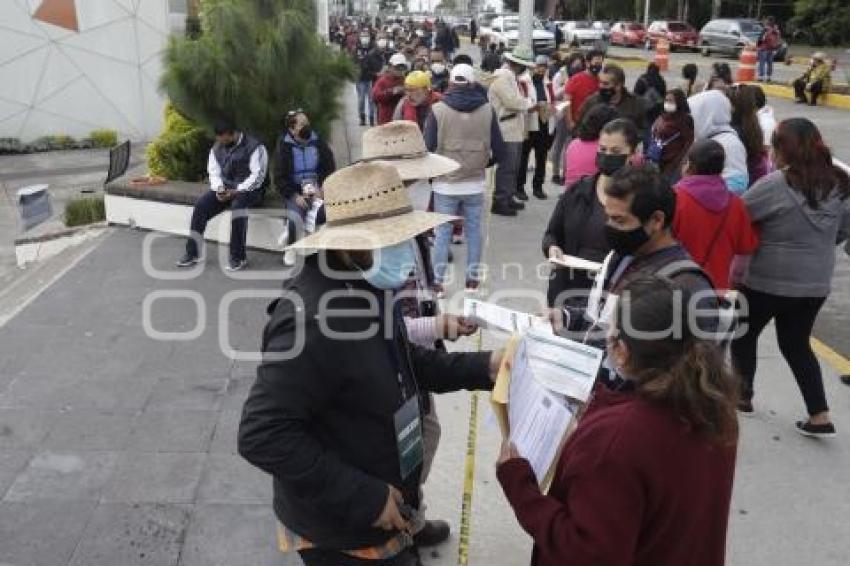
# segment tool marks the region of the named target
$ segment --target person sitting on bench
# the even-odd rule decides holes
[[[229,264],[224,268],[230,271],[242,270],[247,264],[246,253],[247,217],[245,209],[261,204],[264,194],[264,186],[268,165],[268,155],[265,147],[255,138],[239,130],[228,120],[220,120],[215,124],[214,131],[216,140],[208,158],[208,169],[210,189],[195,202],[191,223],[191,235],[187,241],[185,254],[177,263],[177,267],[188,267],[196,264],[200,255],[198,241],[202,242],[208,221],[227,209],[232,210]]]
[[[807,103],[812,106],[816,106],[818,97],[822,94],[828,93],[831,80],[831,68],[825,53],[821,52],[815,52],[812,57],[809,68],[804,73],[804,74],[793,82],[796,100],[797,103]],[[810,92],[810,98],[807,99],[806,92]]]

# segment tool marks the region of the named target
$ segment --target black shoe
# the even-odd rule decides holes
[[[806,102],[806,100],[802,98],[797,98],[795,101],[796,104],[805,104]]]
[[[243,259],[239,260],[235,259],[230,259],[229,263],[225,268],[226,271],[238,271],[244,269],[247,265],[247,259]]]
[[[541,200],[546,200],[548,197],[546,193],[541,189],[538,189],[533,191],[533,196]]]
[[[374,127],[375,126],[375,122],[374,118],[370,118],[369,123],[370,127]]]
[[[809,102],[808,105],[813,107],[818,105],[815,103],[817,102]]]
[[[416,545],[420,547],[428,547],[437,545],[446,541],[450,535],[450,526],[446,521],[440,520],[427,520],[424,527],[413,537]]]
[[[361,117],[360,120],[360,126],[365,126],[367,125],[366,121],[364,117]]]
[[[177,261],[175,263],[176,266],[181,268],[186,267],[190,267],[198,263],[198,258],[187,253],[183,256]]]
[[[515,198],[522,201],[528,201],[529,199],[528,194],[524,191],[526,190],[517,190],[515,194],[514,193],[514,198]]]
[[[746,416],[751,416],[754,412],[754,408],[751,400],[742,400],[744,399],[738,401],[737,408],[738,412],[739,412]]]
[[[808,421],[800,421],[796,422],[796,431],[804,436],[815,438],[831,438],[836,436],[836,431],[834,425],[831,423],[819,425],[812,424]]]
[[[551,179],[551,183],[558,185],[563,185],[565,181],[563,177],[557,175],[553,175]]]
[[[509,206],[515,210],[519,211],[520,210],[524,210],[525,208],[525,204],[512,198],[509,202]]]
[[[517,210],[508,204],[494,204],[491,208],[491,214],[503,216],[517,216]]]
[[[847,374],[840,376],[840,381],[844,384],[850,386],[850,374]]]

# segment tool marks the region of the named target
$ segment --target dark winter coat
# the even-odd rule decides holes
[[[296,155],[312,151],[317,153],[317,165],[315,175],[320,186],[328,176],[336,170],[334,155],[328,144],[314,133],[307,145],[303,145],[294,140],[291,134],[288,132],[279,138],[273,161],[275,186],[283,198],[287,199],[301,193],[301,185],[296,181],[294,173],[296,169],[295,163]]]

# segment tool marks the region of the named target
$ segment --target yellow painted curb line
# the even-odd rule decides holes
[[[792,100],[795,98],[793,88],[781,85],[760,83],[751,82],[750,84],[761,86],[766,95],[778,97]],[[850,109],[850,95],[846,95],[830,93],[825,97],[825,106],[842,109]]]
[[[850,360],[849,360],[816,338],[812,337],[811,340],[811,344],[812,348],[817,355],[827,361],[830,365],[834,367],[839,374],[844,375],[850,375]]]

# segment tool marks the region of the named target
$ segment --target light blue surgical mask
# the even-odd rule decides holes
[[[376,250],[373,256],[373,264],[372,268],[363,272],[365,280],[378,289],[387,290],[396,290],[401,288],[408,280],[415,266],[415,256],[412,240],[407,240],[398,244]]]

